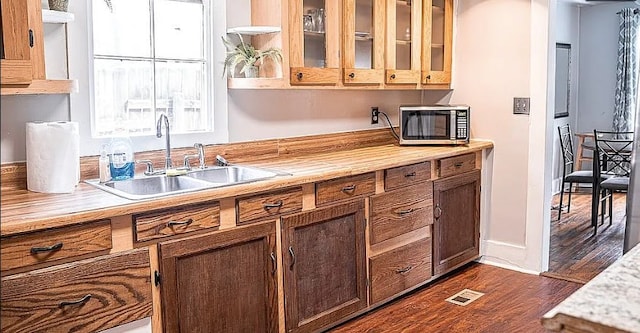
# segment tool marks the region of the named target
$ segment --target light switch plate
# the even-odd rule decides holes
[[[530,98],[516,97],[514,98],[513,109],[513,113],[516,114],[524,114],[529,115],[530,113]]]

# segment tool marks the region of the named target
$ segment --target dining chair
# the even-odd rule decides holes
[[[594,236],[597,232],[597,216],[600,211],[601,223],[604,223],[604,213],[607,209],[606,202],[608,198],[608,209],[609,225],[612,225],[613,213],[613,192],[624,192],[628,190],[631,167],[631,155],[633,144],[633,132],[618,132],[594,130],[594,138],[596,150],[594,154],[594,165],[592,212],[592,225],[594,228]]]
[[[561,220],[561,215],[563,208],[563,199],[565,191],[565,183],[569,184],[567,208],[567,214],[570,210],[570,207],[573,184],[591,184],[593,181],[593,172],[590,170],[582,170],[574,171],[575,165],[575,159],[572,133],[569,125],[558,126],[558,130],[563,161],[560,195],[560,202],[558,208],[558,215],[557,220]]]

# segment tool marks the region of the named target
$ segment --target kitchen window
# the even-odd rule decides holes
[[[93,67],[91,84],[93,89],[91,124],[92,136],[98,138],[111,136],[119,128],[126,127],[131,136],[155,135],[156,121],[161,114],[166,114],[171,122],[171,134],[207,132],[213,130],[212,66],[210,47],[211,13],[208,0],[113,0],[109,2],[104,0],[93,0],[91,10],[93,34]]]

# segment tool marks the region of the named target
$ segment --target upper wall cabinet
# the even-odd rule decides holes
[[[420,83],[420,64],[422,24],[422,2],[414,0],[386,0],[386,47],[385,54],[386,60],[385,83],[390,84],[407,84],[416,85]]]
[[[340,55],[339,44],[341,33],[340,24],[341,0],[289,0],[289,7],[290,41],[289,45],[290,67],[290,84],[295,85],[337,85],[340,79]]]
[[[251,24],[255,26],[279,26],[279,32],[253,39],[252,44],[259,49],[275,46],[282,48],[284,57],[279,73],[260,69],[259,79],[229,79],[229,88],[305,89],[448,89],[451,81],[451,71],[453,12],[453,0],[251,0]]]
[[[2,31],[1,38],[1,74],[2,84],[29,84],[33,79],[30,44],[33,40],[33,31],[29,24],[29,12],[28,3],[23,0],[2,0],[0,3],[1,7]]]
[[[421,84],[447,84],[451,83],[451,75],[453,27],[453,0],[423,0],[423,14],[422,67]]]
[[[2,95],[39,94],[63,94],[77,90],[77,80],[46,80],[46,74],[44,56],[43,22],[41,0],[0,0],[1,10],[2,27],[1,38],[1,72],[0,91]]]
[[[384,83],[384,14],[385,0],[344,0],[343,5],[343,68],[342,80],[345,85],[355,85],[359,84],[368,85],[379,85]]]

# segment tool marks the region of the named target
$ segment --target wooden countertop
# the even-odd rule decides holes
[[[1,194],[0,209],[0,233],[2,237],[21,233],[62,226],[163,208],[249,194],[356,174],[374,171],[492,148],[493,142],[485,140],[472,140],[468,146],[402,146],[392,144],[341,151],[253,161],[238,164],[268,168],[292,174],[253,183],[210,189],[146,200],[128,200],[106,192],[81,182],[72,194],[47,194],[32,192],[25,190],[3,190]]]

